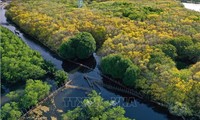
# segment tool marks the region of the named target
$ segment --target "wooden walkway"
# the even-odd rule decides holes
[[[29,113],[34,109],[38,107],[40,105],[47,101],[49,99],[56,95],[56,94],[66,88],[67,85],[71,83],[71,80],[69,81],[65,84],[53,92],[51,93],[46,97],[38,103],[37,104],[37,105],[28,110],[26,113],[21,116],[21,119],[25,119],[25,116]]]
[[[69,88],[82,90],[87,91],[91,91],[93,90],[85,87],[76,86],[67,84],[66,83],[65,88],[69,89],[67,88]]]
[[[28,110],[26,113],[21,116],[21,119],[24,119],[26,115],[36,108],[40,105],[47,101],[49,99],[53,97],[59,92],[65,89],[76,89],[83,90],[89,92],[93,91],[92,90],[92,89],[84,87],[83,87],[72,85],[69,84],[73,81],[71,80],[69,81],[65,84],[53,92],[51,93],[46,97],[38,103],[37,104],[37,105]]]
[[[143,99],[143,98],[141,94],[136,92],[135,90],[126,88],[123,88],[119,86],[113,85],[115,86],[111,85],[105,84],[101,81],[95,81],[93,82],[104,87],[108,89],[117,91],[123,93],[131,95],[141,99]]]
[[[103,82],[102,80],[98,80],[95,78],[87,75],[83,76],[89,80],[90,79],[94,80],[91,82],[90,83],[95,85],[100,90],[99,86],[98,85],[102,86],[108,89],[113,90],[127,94],[137,97],[141,99],[143,98],[141,94],[138,92],[137,92],[133,89],[127,88],[126,86],[119,82],[115,80],[108,78],[110,79],[106,78],[113,83],[115,83],[111,85],[103,83]]]

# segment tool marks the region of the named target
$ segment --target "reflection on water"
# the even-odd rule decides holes
[[[67,61],[63,61],[62,66],[62,67],[66,72],[71,73],[77,72],[77,71],[81,73],[88,73],[92,71],[94,68],[95,70],[96,64],[97,64],[94,56],[92,56],[87,59],[81,60],[77,60],[73,62],[79,63],[88,67],[92,69],[89,69],[81,66],[78,64],[72,64],[72,62],[65,60]]]

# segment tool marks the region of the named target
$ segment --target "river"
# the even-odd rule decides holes
[[[0,24],[5,27],[9,29],[13,32],[16,30],[19,31],[19,37],[29,46],[34,50],[37,50],[41,54],[43,58],[50,61],[55,65],[57,69],[62,69],[69,73],[69,77],[72,81],[72,84],[78,86],[89,87],[85,79],[84,80],[84,75],[86,75],[94,77],[99,80],[102,80],[102,77],[96,72],[100,72],[99,71],[98,67],[100,59],[102,58],[95,54],[90,58],[86,60],[80,61],[78,61],[94,69],[90,70],[69,62],[63,61],[54,53],[50,52],[48,48],[44,46],[37,41],[31,37],[27,35],[16,26],[10,22],[6,20],[5,13],[5,9],[0,9]],[[123,106],[126,112],[125,116],[139,120],[174,120],[178,120],[178,118],[176,118],[168,113],[166,109],[160,107],[154,104],[133,97],[132,95],[132,100],[128,100],[124,98],[129,97],[131,97],[114,91],[112,91],[100,86],[100,90],[96,88],[95,90],[100,93],[103,98],[107,100],[112,100],[110,99],[116,97],[114,98],[121,99],[120,100],[118,105]],[[65,112],[71,109],[75,107],[73,106],[66,106],[66,100],[67,100],[71,97],[86,97],[87,95],[86,93],[80,90],[72,89],[67,89],[63,91],[58,93],[54,98],[54,102],[57,110],[61,110]],[[50,111],[45,114],[44,115],[48,117],[50,120],[50,116],[54,116],[60,118],[58,117],[62,114],[54,109],[53,110],[53,105],[49,104]],[[2,96],[0,97],[4,97],[6,96]]]
[[[189,9],[200,12],[200,4],[187,3],[183,3],[184,7],[188,9]]]

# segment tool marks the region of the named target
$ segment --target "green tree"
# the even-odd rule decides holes
[[[4,105],[2,107],[0,111],[1,111],[1,119],[4,120],[18,120],[22,114],[20,110],[19,109],[18,104],[15,102],[10,102],[12,103],[7,103]]]
[[[1,45],[0,50],[1,48],[1,59],[0,63],[1,67],[2,82],[5,83],[15,83],[20,81],[24,81],[28,79],[37,79],[41,78],[45,76],[46,72],[42,67],[42,66],[44,63],[44,61],[41,55],[37,52],[30,49],[20,38],[15,35],[10,31],[6,28],[0,26]]]
[[[35,80],[29,79],[31,80],[27,80],[25,90],[24,96],[22,97],[21,102],[22,107],[27,108],[28,108],[33,105],[36,105],[38,101],[39,100],[43,98],[47,95],[48,95],[50,90],[50,86],[46,83],[39,80]]]
[[[186,48],[191,45],[193,45],[193,42],[191,38],[189,37],[184,36],[182,37],[178,37],[173,39],[169,41],[169,43],[176,47],[177,51],[178,57],[182,58],[187,56],[186,52]]]
[[[55,75],[55,80],[58,84],[66,82],[68,79],[68,74],[66,72],[62,70],[59,70],[55,72],[54,77]]]
[[[113,106],[112,102],[103,100],[103,98],[94,91],[93,92],[89,94],[89,98],[84,99],[81,106],[76,108],[73,110],[69,111],[65,114],[63,114],[63,120],[80,120],[78,119],[85,120],[100,120],[98,119],[107,120],[111,120],[109,119],[118,120],[130,120],[124,116],[125,112],[124,109],[118,106],[116,107]]]
[[[115,107],[110,109],[103,113],[100,117],[96,117],[96,120],[102,119],[103,120],[129,120],[131,119],[127,118],[124,116],[125,112],[125,111],[122,107],[118,106],[119,107]]]
[[[23,90],[15,90],[17,91],[12,91],[5,95],[8,97],[12,100],[15,101],[19,100],[21,96],[23,96],[24,93]]]
[[[200,43],[196,43],[196,44],[188,46],[186,49],[186,53],[191,61],[196,62],[200,60]]]
[[[192,115],[192,112],[188,106],[182,103],[178,102],[177,101],[174,105],[170,105],[169,109],[172,114],[180,116],[188,116]]]
[[[130,59],[124,57],[124,56],[116,54],[112,54],[110,55],[109,55],[105,57],[103,57],[100,65],[102,72],[105,74],[111,75],[113,78],[117,78],[122,79],[126,70],[132,63]]]
[[[59,52],[60,56],[64,58],[65,59],[72,59],[76,57],[76,50],[74,45],[73,47],[73,43],[72,45],[73,41],[71,39],[67,41],[62,44],[61,45],[59,49]]]
[[[174,61],[169,57],[164,54],[166,53],[164,53],[159,49],[155,49],[150,55],[150,59],[148,65],[149,68],[153,70],[154,69],[158,66],[161,65],[167,65],[167,67],[174,67],[175,65]]]
[[[72,59],[76,58],[83,59],[87,58],[93,54],[94,51],[95,53],[96,47],[96,42],[92,35],[90,33],[84,32],[80,32],[82,33],[77,34],[75,37],[71,38],[67,41],[62,44],[59,49],[59,53],[61,56],[62,57],[66,59]]]
[[[92,35],[91,34],[86,32],[83,32],[79,34],[74,38],[72,40],[76,45],[77,46],[76,49],[76,56],[81,59],[83,59],[87,58],[93,54],[95,52],[96,48],[96,42]]]
[[[186,96],[187,96],[187,101],[186,99],[188,107],[190,107],[193,111],[192,112],[197,115],[200,115],[200,101],[199,103],[200,99],[200,82],[196,81],[192,84],[192,87],[190,91],[188,92]]]
[[[139,68],[135,65],[132,65],[128,67],[125,73],[123,78],[123,82],[126,86],[130,86],[131,87],[135,85],[135,82],[138,77],[140,73],[140,72]]]
[[[200,33],[196,33],[198,34],[193,35],[193,42],[196,43],[200,42]]]
[[[44,62],[42,66],[43,69],[46,70],[47,74],[51,74],[50,75],[56,71],[56,69],[54,65],[51,61],[48,61],[44,60]]]
[[[38,94],[35,92],[31,91],[29,92],[24,94],[24,96],[22,98],[20,103],[22,104],[19,106],[22,106],[22,108],[30,108],[32,106],[37,104],[38,102]]]
[[[165,44],[161,45],[157,45],[156,47],[160,48],[162,51],[163,52],[168,56],[172,58],[173,59],[175,59],[177,56],[177,52],[176,47],[170,44]]]

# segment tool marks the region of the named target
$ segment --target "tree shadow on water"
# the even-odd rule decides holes
[[[68,60],[63,61],[62,66],[62,67],[66,72],[71,73],[79,72],[82,73],[88,73],[92,71],[94,69],[95,69],[97,63],[95,58],[96,57],[92,56],[86,59],[80,60],[80,59],[68,61]],[[72,61],[74,62],[71,62]],[[81,64],[83,65],[80,65]]]

